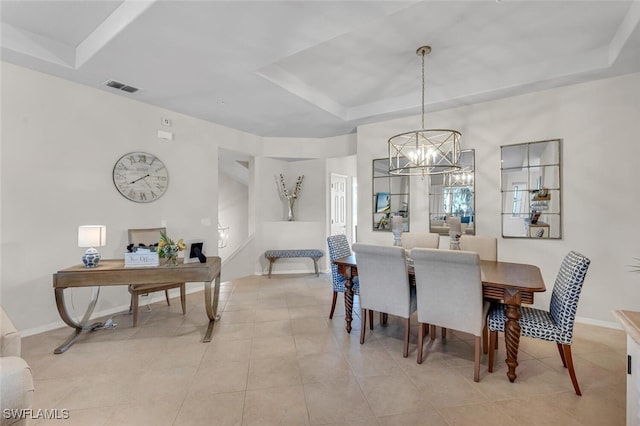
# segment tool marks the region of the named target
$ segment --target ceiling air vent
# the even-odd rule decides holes
[[[139,89],[135,87],[127,85],[117,81],[113,80],[106,80],[104,84],[109,87],[120,90],[125,91],[129,93],[134,93],[138,91]]]

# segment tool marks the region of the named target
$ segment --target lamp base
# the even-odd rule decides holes
[[[83,265],[84,263],[85,267],[90,268],[97,267],[99,263],[101,257],[98,251],[94,248],[89,248],[82,257]]]
[[[460,250],[460,240],[461,234],[458,233],[454,231],[450,231],[450,243],[449,250]]]
[[[394,246],[402,246],[401,237],[402,239],[402,230],[392,230],[392,233],[394,237]]]

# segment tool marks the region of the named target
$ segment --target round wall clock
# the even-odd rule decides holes
[[[113,181],[118,191],[126,198],[135,202],[145,203],[154,201],[163,195],[167,191],[169,180],[168,171],[162,161],[152,154],[141,152],[131,152],[121,157],[115,164],[113,170]]]

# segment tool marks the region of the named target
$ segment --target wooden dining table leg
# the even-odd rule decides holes
[[[352,267],[344,265],[338,265],[338,271],[345,279],[344,286],[345,284],[344,300],[345,298],[345,311],[346,329],[349,334],[352,329],[351,322],[352,324],[353,300],[354,296],[353,292],[352,273]]]
[[[505,342],[507,355],[506,362],[508,369],[507,375],[511,383],[517,378],[516,369],[518,365],[517,358],[521,333],[521,328],[518,322],[521,316],[520,310],[521,300],[521,295],[520,291],[512,289],[505,289],[504,296],[504,301],[507,306],[506,313],[507,320],[505,326]]]

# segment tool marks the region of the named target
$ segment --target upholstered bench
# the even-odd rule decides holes
[[[315,271],[316,276],[319,276],[318,265],[318,260],[325,255],[322,250],[316,249],[292,249],[288,250],[269,250],[265,251],[265,256],[269,261],[269,268],[268,275],[270,279],[271,277],[272,267],[276,260],[282,258],[292,258],[307,257],[313,259],[314,263]]]

